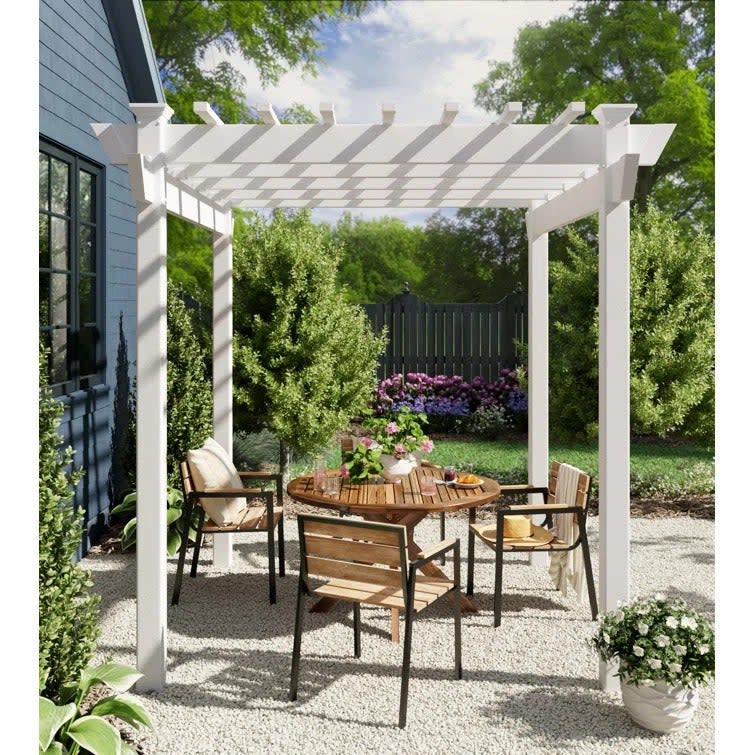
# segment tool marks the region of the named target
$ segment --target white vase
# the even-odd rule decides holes
[[[652,686],[638,686],[621,682],[622,698],[630,717],[639,725],[652,731],[660,733],[671,733],[679,730],[688,725],[699,703],[699,695],[696,690],[679,686],[673,687],[658,679]]]
[[[411,471],[419,465],[419,463],[415,456],[411,454],[404,458],[398,459],[392,455],[386,454],[381,454],[380,460],[383,465],[382,475],[387,481],[392,482],[399,481],[401,477],[408,475]]]

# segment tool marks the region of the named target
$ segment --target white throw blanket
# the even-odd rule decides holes
[[[549,573],[557,589],[566,595],[568,583],[575,590],[578,600],[585,602],[585,581],[584,564],[581,547],[569,551],[551,551]],[[567,464],[562,464],[559,471],[555,494],[555,504],[576,505],[576,495],[580,470]],[[579,534],[574,513],[553,515],[554,533],[559,539],[568,544],[574,543]]]

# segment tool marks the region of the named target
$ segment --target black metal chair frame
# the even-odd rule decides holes
[[[275,481],[276,491],[246,488],[242,491],[234,489],[231,493],[227,490],[198,491],[194,490],[187,493],[184,485],[184,505],[182,515],[182,537],[171,605],[178,605],[194,507],[199,507],[199,524],[196,532],[190,573],[190,577],[196,578],[199,557],[206,519],[206,514],[200,502],[200,498],[217,498],[244,497],[248,500],[264,498],[265,502],[267,522],[265,529],[253,530],[244,530],[231,526],[227,527],[213,526],[212,534],[219,534],[245,532],[267,532],[269,589],[269,602],[274,605],[277,601],[275,565],[275,534],[274,507],[276,498],[279,507],[283,507],[283,492],[282,475],[278,473],[265,473],[240,471],[239,475],[243,481],[248,480],[263,482]],[[284,517],[282,513],[278,523],[278,553],[280,578],[285,576]]]
[[[454,605],[454,649],[455,657],[454,670],[455,678],[462,679],[461,641],[460,542],[458,538],[452,543],[435,547],[424,553],[422,558],[408,561],[404,526],[370,522],[350,521],[348,525],[358,529],[398,531],[402,558],[401,569],[403,598],[405,609],[405,622],[399,717],[399,727],[404,728],[406,724],[412,633],[414,618],[414,601],[417,572],[421,567],[452,550],[454,561],[453,587],[447,592]],[[344,524],[342,519],[312,515],[298,515],[298,522],[300,553],[300,569],[298,585],[289,701],[297,700],[304,610],[304,597],[313,595],[308,586],[304,533],[304,522],[308,520]],[[354,628],[354,656],[358,659],[361,655],[361,619],[360,602],[354,601],[353,606]]]
[[[534,546],[519,546],[506,553],[537,552],[567,552],[581,546],[583,557],[590,605],[593,620],[597,620],[598,608],[586,529],[587,507],[548,504],[549,489],[545,487],[522,486],[518,488],[508,485],[505,495],[518,493],[543,494],[544,501],[542,505],[517,505],[513,507],[501,505],[500,499],[494,503],[496,510],[495,582],[494,587],[494,627],[500,626],[502,606],[502,584],[503,536],[504,520],[505,516],[540,514],[545,514],[544,526],[549,529],[553,528],[552,514],[573,514],[577,516],[579,535],[570,546],[551,549]],[[467,595],[472,596],[474,592],[474,560],[475,540],[478,535],[470,526],[468,532]],[[476,516],[476,508],[469,509],[469,524],[474,524]],[[586,499],[589,500],[591,480],[586,493]]]

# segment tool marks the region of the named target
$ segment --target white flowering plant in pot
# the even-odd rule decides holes
[[[640,686],[649,686],[658,679],[672,686],[689,688],[706,685],[712,680],[715,670],[714,630],[708,620],[680,599],[669,600],[660,594],[651,599],[641,598],[600,616],[598,632],[591,640],[603,661],[609,661],[618,656],[619,662],[618,674],[624,682]]]

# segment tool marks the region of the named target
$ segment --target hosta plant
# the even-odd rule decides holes
[[[115,663],[105,663],[93,668],[87,668],[82,672],[79,682],[68,685],[61,696],[60,706],[45,697],[39,697],[39,755],[75,755],[86,752],[95,755],[123,755],[138,752],[133,746],[122,740],[120,732],[103,716],[111,716],[119,719],[137,729],[141,726],[153,728],[149,715],[138,700],[123,695],[142,675],[131,667]],[[81,705],[95,684],[105,685],[115,693],[98,701],[86,712],[82,714]]]
[[[167,551],[169,556],[175,556],[181,544],[182,531],[183,495],[181,491],[173,488],[168,488],[167,495]],[[124,551],[136,544],[137,530],[137,519],[135,515],[137,510],[137,495],[135,491],[125,496],[123,501],[112,509],[112,514],[124,516],[133,515],[131,519],[125,525],[121,534],[121,546]],[[192,542],[196,536],[199,514],[199,509],[193,510],[189,534],[189,538]]]
[[[651,686],[657,681],[662,681],[673,687],[680,686],[689,688],[707,685],[715,674],[714,630],[709,621],[680,599],[670,600],[661,594],[652,598],[640,598],[600,616],[598,630],[591,642],[603,661],[609,661],[617,657],[619,661],[618,675],[624,683],[640,686]]]

